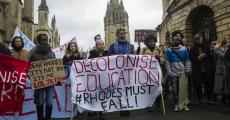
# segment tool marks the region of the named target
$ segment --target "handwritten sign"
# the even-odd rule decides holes
[[[32,81],[32,88],[35,89],[46,88],[44,87],[52,86],[59,82],[63,83],[64,82],[66,81],[66,77],[65,75],[64,68],[63,64],[62,59],[49,59],[51,60],[46,60],[34,62],[33,61],[30,67],[29,74]]]

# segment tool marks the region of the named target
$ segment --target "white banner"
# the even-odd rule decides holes
[[[15,32],[13,38],[17,36],[22,38],[24,43],[24,47],[28,50],[31,50],[35,45],[22,31],[17,27],[15,30]]]
[[[54,49],[53,50],[55,54],[56,58],[63,58],[65,54],[65,51],[67,47],[70,42],[74,42],[77,43],[76,37],[73,38],[73,39],[68,42],[67,42],[59,47]]]
[[[70,79],[67,79],[67,82],[62,84],[62,86],[55,86],[53,100],[53,107],[52,118],[70,118],[71,116],[71,111],[72,107],[71,100],[71,84]],[[0,120],[37,120],[36,105],[35,107],[34,100],[34,91],[32,90],[32,86],[30,80],[27,80],[25,92],[25,96],[23,106],[23,110],[16,116],[0,116]],[[65,66],[65,70],[67,77],[69,76],[70,72],[70,66]],[[75,107],[74,115],[76,115],[76,109]]]
[[[72,103],[77,104],[81,112],[85,110],[94,111],[100,111],[109,112],[118,111],[139,109],[148,107],[152,106],[157,96],[162,92],[161,79],[161,69],[159,64],[156,58],[152,56],[121,55],[116,56],[102,57],[93,59],[83,60],[74,61],[71,68],[71,73],[72,99]]]

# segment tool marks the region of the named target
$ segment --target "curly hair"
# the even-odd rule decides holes
[[[144,44],[146,45],[152,40],[155,42],[157,42],[157,38],[153,35],[147,35],[144,40]]]
[[[21,48],[25,47],[24,46],[24,42],[22,38],[18,36],[14,37],[11,43],[11,47],[15,49],[16,47],[15,43],[16,39],[20,38],[18,39],[20,39],[22,43]]]
[[[184,36],[181,32],[180,30],[176,30],[171,33],[171,38],[175,37],[177,34],[180,34],[182,40],[184,37]]]

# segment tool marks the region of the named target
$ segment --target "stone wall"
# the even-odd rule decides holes
[[[192,40],[193,36],[193,32],[191,28],[191,23],[189,23],[191,13],[192,13],[194,9],[200,6],[206,6],[210,8],[213,11],[214,15],[213,20],[214,18],[216,28],[217,36],[224,35],[230,35],[230,1],[228,0],[192,0],[183,6],[175,10],[171,13],[167,15],[165,19],[163,21],[160,28],[160,43],[165,43],[166,39],[166,33],[168,32],[170,33],[175,30],[181,30],[185,37],[191,45],[193,42]]]

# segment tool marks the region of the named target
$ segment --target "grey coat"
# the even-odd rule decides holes
[[[214,92],[218,94],[230,94],[230,80],[229,76],[230,74],[229,72],[230,68],[229,70],[230,61],[227,59],[226,58],[225,52],[219,49],[215,49],[214,51],[215,53],[218,57],[217,61],[215,77]]]

